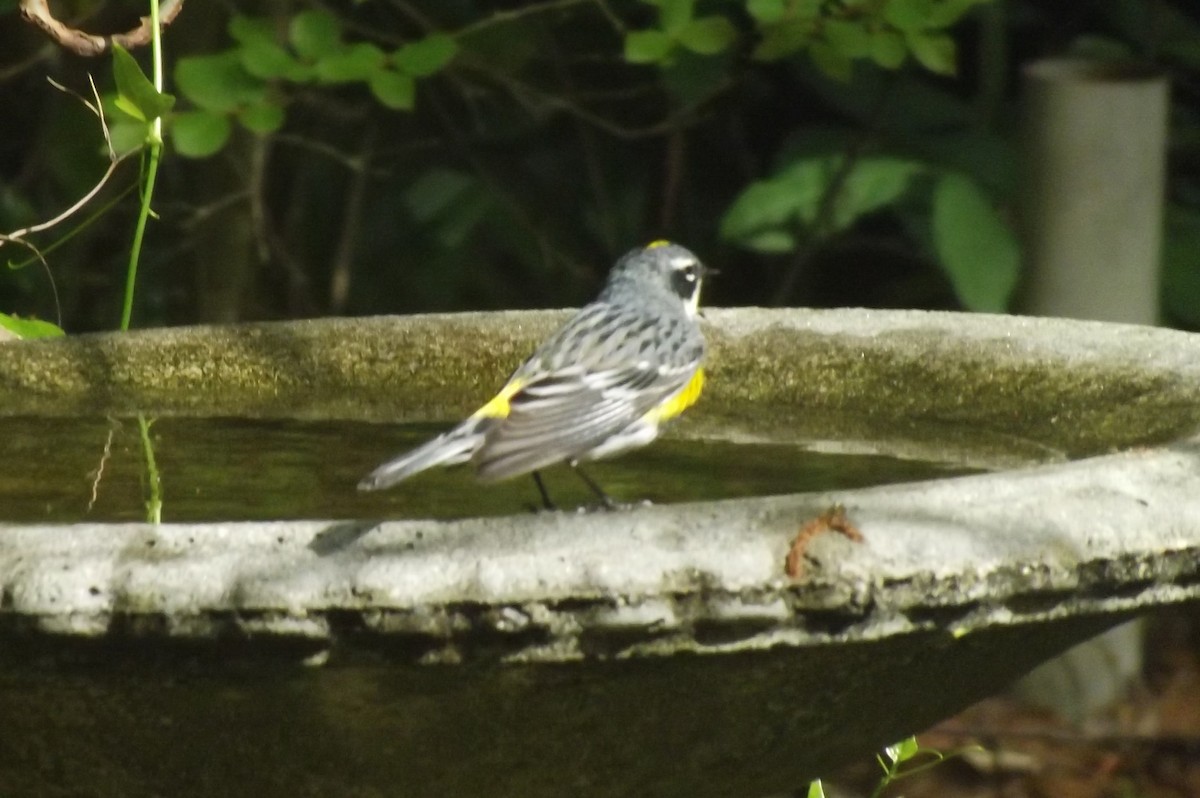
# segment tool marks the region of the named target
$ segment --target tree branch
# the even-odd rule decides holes
[[[152,35],[150,17],[141,17],[139,26],[129,31],[111,36],[100,36],[76,29],[55,18],[49,7],[48,0],[21,0],[20,9],[23,18],[40,29],[49,37],[64,48],[82,56],[97,56],[108,52],[114,42],[129,50],[150,43]],[[164,28],[172,22],[182,8],[184,0],[163,0],[160,17],[161,24]]]

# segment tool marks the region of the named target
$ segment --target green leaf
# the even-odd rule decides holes
[[[939,34],[909,33],[906,37],[906,42],[915,59],[929,70],[937,74],[950,75],[956,74],[956,49],[953,39],[947,35]]]
[[[272,103],[265,103],[260,105],[246,106],[237,113],[238,120],[246,129],[259,134],[268,134],[277,131],[283,124],[285,120],[285,113],[283,107]]]
[[[370,77],[369,84],[371,90],[374,95],[384,106],[396,110],[411,110],[415,103],[415,80],[411,75],[387,70],[381,70]]]
[[[754,59],[762,61],[773,61],[785,58],[809,46],[813,40],[816,30],[815,26],[810,20],[788,22],[763,30],[763,37],[753,54]]]
[[[627,62],[635,64],[642,64],[661,63],[667,60],[675,44],[674,40],[661,30],[631,31],[626,35],[624,53]]]
[[[123,115],[114,115],[108,124],[110,141],[116,154],[120,156],[142,148],[147,142],[151,132],[150,123]],[[104,152],[107,157],[106,148]]]
[[[198,107],[212,112],[223,113],[235,110],[238,106],[264,103],[266,96],[266,84],[246,71],[242,64],[238,50],[231,50],[219,54],[181,58],[175,69],[175,80],[182,94]]]
[[[843,83],[849,83],[853,75],[853,64],[852,60],[830,45],[821,41],[813,41],[808,48],[808,53],[815,66],[823,73],[833,79]]]
[[[241,63],[250,75],[267,80],[283,77],[295,80],[307,71],[288,51],[274,41],[260,40],[244,43],[240,50]]]
[[[392,63],[399,70],[415,77],[425,77],[436,73],[445,67],[454,58],[458,51],[458,46],[454,38],[444,33],[434,33],[418,41],[403,46],[392,55]]]
[[[784,0],[747,0],[747,11],[759,24],[773,24],[782,20],[785,13],[785,5]]]
[[[113,105],[114,107],[133,119],[140,122],[146,122],[148,121],[140,108],[130,99],[124,95],[118,95],[114,100]]]
[[[868,56],[871,52],[871,34],[861,22],[833,18],[826,21],[822,28],[822,38],[843,57],[847,59],[855,59]]]
[[[205,110],[198,110],[175,114],[171,121],[171,134],[176,151],[185,157],[194,158],[203,158],[213,155],[224,146],[231,132],[231,124],[228,116]]]
[[[270,20],[238,14],[231,18],[228,29],[231,36],[241,44],[276,43],[277,39],[276,25]]]
[[[790,0],[787,4],[787,16],[792,19],[799,19],[815,21],[822,16],[822,8],[826,5],[826,0]]]
[[[117,107],[134,118],[143,121],[151,121],[163,115],[173,107],[176,99],[172,95],[158,92],[128,51],[114,42],[112,48],[114,75],[118,92]]]
[[[753,250],[764,252],[781,252],[795,249],[795,233],[804,226],[816,223],[827,193],[836,182],[838,187],[830,218],[824,220],[829,228],[819,231],[823,236],[847,228],[862,216],[897,201],[910,186],[913,178],[924,172],[925,166],[917,161],[885,157],[863,158],[855,162],[848,174],[841,175],[843,160],[841,156],[818,155],[797,158],[771,177],[751,184],[734,202],[723,218],[720,233],[722,238]]]
[[[722,239],[763,251],[776,252],[794,240],[794,232],[801,224],[814,218],[824,189],[828,182],[828,159],[803,159],[793,163],[772,177],[752,183],[735,200],[722,219],[720,233]]]
[[[818,779],[811,782],[806,794],[806,798],[825,798],[825,794],[821,780]]]
[[[289,40],[297,53],[303,58],[315,61],[333,54],[342,47],[340,24],[334,15],[324,10],[305,10],[293,17],[289,26]]]
[[[377,73],[384,70],[386,57],[382,50],[370,43],[356,43],[343,50],[321,58],[315,65],[316,76],[322,81],[328,83],[337,83],[363,81],[369,80]]]
[[[23,319],[0,312],[0,327],[14,333],[18,339],[30,339],[61,337],[66,334],[62,329],[52,323],[36,319]]]
[[[933,0],[887,0],[886,4],[883,9],[883,18],[888,24],[905,33],[921,31],[929,27],[928,21],[931,15],[934,4]]]
[[[844,179],[837,197],[831,222],[834,231],[847,228],[861,217],[897,201],[909,188],[913,179],[925,171],[924,164],[918,161],[881,156],[862,158],[855,162]]]
[[[678,40],[688,50],[701,55],[715,55],[728,49],[737,38],[737,31],[731,22],[723,16],[714,15],[695,19],[678,32]]]
[[[904,62],[907,56],[907,47],[902,36],[894,31],[881,29],[872,32],[870,40],[870,57],[880,66],[889,70],[899,68]]]
[[[973,7],[988,2],[992,0],[941,0],[933,4],[926,22],[926,27],[930,29],[944,29],[954,24]]]
[[[893,761],[899,764],[908,761],[919,753],[920,749],[918,742],[915,736],[911,736],[894,745],[887,748],[893,755]]]
[[[972,180],[958,173],[951,173],[939,180],[934,190],[932,224],[934,246],[942,266],[949,277],[957,295],[966,307],[974,311],[1001,312],[1005,310],[1018,278],[1020,257],[1018,244],[1014,235],[997,213],[989,200]]]
[[[737,240],[739,246],[749,250],[765,254],[785,254],[795,252],[798,246],[798,240],[796,234],[783,229],[769,229],[751,233]]]
[[[673,37],[680,33],[692,20],[694,12],[695,0],[651,0],[659,7],[660,23],[661,29]]]

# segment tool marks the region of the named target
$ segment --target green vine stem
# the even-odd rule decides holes
[[[120,331],[127,331],[130,325],[139,260],[147,222],[151,214],[151,202],[163,148],[161,115],[152,120],[147,143],[148,153],[145,161],[139,213],[135,229],[127,271]],[[151,37],[153,85],[160,94],[163,90],[163,78],[159,8],[159,0],[150,0]]]

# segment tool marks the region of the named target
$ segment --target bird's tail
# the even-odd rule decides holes
[[[468,461],[482,443],[489,420],[472,418],[457,427],[402,455],[381,465],[359,482],[357,487],[361,492],[385,489],[431,467],[452,465]]]

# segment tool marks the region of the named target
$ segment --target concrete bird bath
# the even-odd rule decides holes
[[[842,451],[877,451],[984,469],[991,473],[866,489],[651,506],[610,513],[513,514],[490,518],[128,524],[0,524],[0,794],[203,795],[763,796],[793,788],[993,693],[1050,656],[1118,622],[1161,605],[1200,599],[1200,443],[1188,437],[1200,426],[1200,337],[1158,329],[1058,320],[901,312],[742,309],[706,313],[712,352],[709,391],[674,434],[693,439],[773,440]],[[171,330],[0,345],[0,413],[12,417],[130,414],[451,421],[489,392],[562,314],[538,312],[336,321]],[[838,502],[867,538],[861,546],[832,534],[815,539],[800,578],[785,575],[783,561],[800,526]]]

